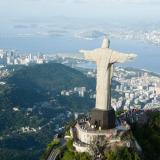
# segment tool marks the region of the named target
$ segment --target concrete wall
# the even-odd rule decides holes
[[[81,152],[81,153],[85,152],[89,152],[89,147],[87,146],[82,146],[79,144],[75,142],[74,141],[73,145],[75,148],[77,152]]]
[[[98,136],[105,136],[107,138],[112,138],[112,136],[117,134],[116,130],[112,129],[114,130],[102,131],[89,131],[82,129],[77,123],[76,126],[75,125],[77,132],[77,137],[80,141],[84,143],[89,144]]]

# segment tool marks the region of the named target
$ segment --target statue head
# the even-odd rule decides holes
[[[106,49],[104,48],[109,48],[110,46],[110,40],[106,38],[103,39],[105,40],[103,40],[101,48]]]

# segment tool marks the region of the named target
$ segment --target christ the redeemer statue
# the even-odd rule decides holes
[[[95,107],[97,114],[99,113],[97,111],[108,111],[112,110],[111,103],[111,83],[113,68],[113,64],[118,63],[123,63],[129,60],[131,60],[135,58],[137,56],[134,54],[126,54],[119,52],[113,50],[109,48],[110,41],[109,40],[105,38],[103,41],[101,48],[95,49],[91,51],[81,50],[80,51],[81,53],[85,53],[84,54],[85,59],[96,62],[97,69],[97,73],[96,98],[96,107]],[[100,124],[105,122],[98,122],[98,121],[95,123],[99,123],[99,124],[102,128],[106,128],[102,126]],[[97,119],[98,115],[95,116],[94,114],[94,119]]]

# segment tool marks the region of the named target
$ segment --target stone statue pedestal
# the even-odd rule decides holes
[[[96,109],[96,108],[92,110],[91,115],[91,122],[90,120],[91,125],[97,126],[96,127],[97,129],[101,128],[103,130],[115,128],[115,113],[114,109],[111,108],[110,110],[104,110]]]

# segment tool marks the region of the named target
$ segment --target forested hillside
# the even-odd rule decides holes
[[[60,64],[54,63],[50,63],[48,64],[16,67],[15,71],[10,73],[12,74],[9,77],[3,80],[7,83],[0,86],[0,159],[11,160],[26,160],[24,159],[33,160],[38,159],[41,153],[47,144],[59,130],[63,126],[69,121],[73,118],[73,112],[76,111],[89,110],[90,106],[94,106],[94,100],[86,96],[84,98],[74,95],[67,98],[60,95],[60,91],[66,89],[70,89],[76,87],[80,87],[84,86],[90,89],[95,89],[95,79],[91,79],[87,77],[82,73],[76,70],[66,66]],[[29,131],[24,131],[23,127],[29,127]]]

